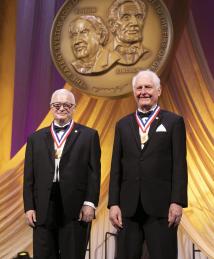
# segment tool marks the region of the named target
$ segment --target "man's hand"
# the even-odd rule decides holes
[[[32,227],[35,227],[36,217],[36,211],[34,210],[28,210],[25,214],[26,216],[27,224]]]
[[[92,207],[87,205],[83,205],[80,211],[79,217],[79,221],[90,222],[95,218],[95,209]]]
[[[172,203],[170,206],[168,216],[168,222],[169,222],[168,226],[171,227],[173,224],[175,227],[179,225],[180,221],[181,221],[182,213],[183,208],[179,205],[175,203]]]
[[[109,214],[109,218],[112,224],[115,228],[119,229],[123,228],[122,221],[122,216],[121,211],[119,207],[120,206],[115,205],[113,206],[111,206],[110,209]]]

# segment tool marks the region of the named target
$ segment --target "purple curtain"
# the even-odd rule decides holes
[[[214,18],[213,19],[214,1],[212,0],[207,0],[206,2],[199,0],[195,0],[192,4],[192,10],[195,23],[196,23],[197,31],[199,35],[201,44],[208,64],[214,78],[214,62],[213,55],[214,33],[213,26],[212,26]]]
[[[15,82],[14,89],[13,123],[12,136],[11,156],[14,156],[26,141],[27,137],[37,128],[49,110],[49,103],[52,92],[55,90],[63,87],[64,81],[55,69],[50,56],[49,42],[51,27],[56,13],[65,0],[18,0],[17,4],[16,55]]]

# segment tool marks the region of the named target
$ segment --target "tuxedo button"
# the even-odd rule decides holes
[[[140,180],[140,177],[137,177],[135,178],[137,182],[138,181]]]

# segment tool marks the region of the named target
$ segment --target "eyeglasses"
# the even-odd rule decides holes
[[[52,103],[49,105],[57,110],[59,110],[61,107],[62,105],[64,109],[69,110],[74,106],[76,105],[74,104],[68,103],[64,103],[57,102],[53,103]]]

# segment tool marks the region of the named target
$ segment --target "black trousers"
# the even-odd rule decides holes
[[[177,259],[177,227],[168,227],[168,218],[158,218],[152,217],[146,214],[143,209],[140,201],[137,210],[134,216],[130,218],[123,218],[123,228],[118,233],[118,244],[117,259],[141,259],[142,253],[143,242],[146,241],[150,259]]]
[[[58,183],[54,183],[52,188],[49,207],[46,224],[42,225],[37,225],[33,230],[33,249],[34,259],[84,259],[89,238],[90,234],[90,224],[81,221],[75,220],[69,220],[64,217],[63,209],[62,205],[59,185]]]

